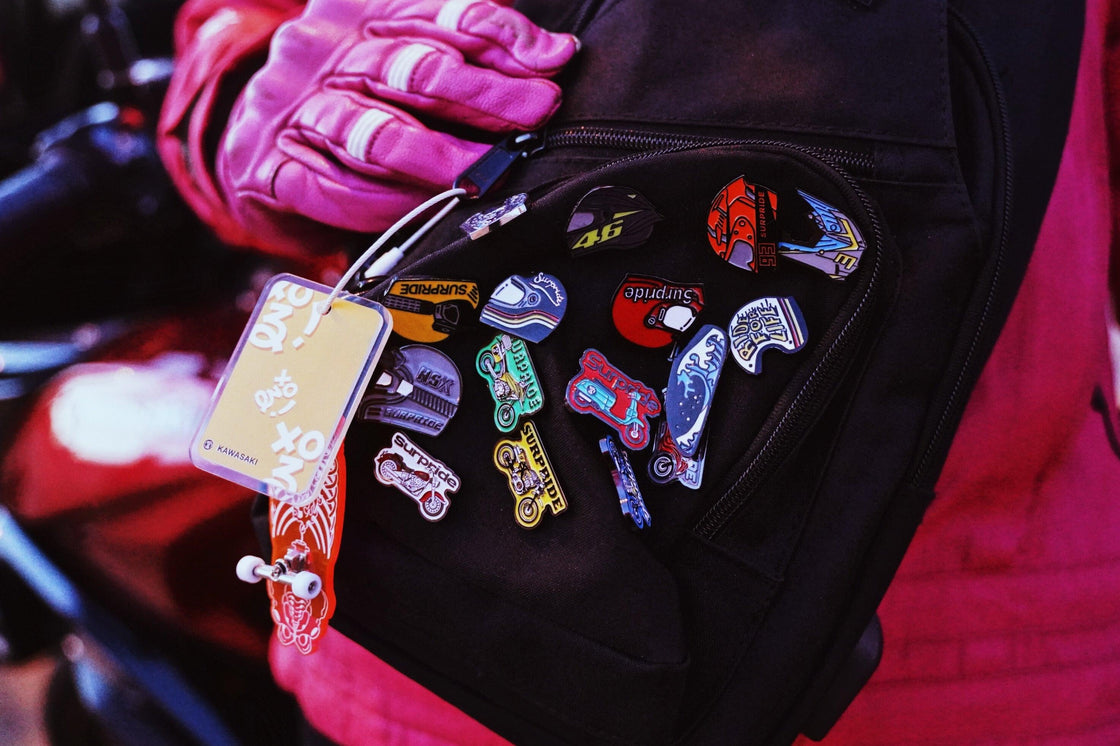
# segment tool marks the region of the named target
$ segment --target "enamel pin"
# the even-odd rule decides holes
[[[669,382],[664,395],[668,432],[676,446],[684,456],[694,459],[699,451],[703,433],[713,402],[716,388],[727,353],[727,337],[723,330],[713,325],[706,325],[700,329],[678,353],[672,364]]]
[[[474,214],[460,225],[461,230],[468,235],[471,240],[476,240],[488,234],[495,228],[509,222],[527,211],[527,194],[522,193],[513,195],[505,200],[503,204],[490,210]]]
[[[779,255],[801,263],[823,272],[833,279],[844,279],[856,269],[866,245],[864,238],[849,217],[834,207],[817,198],[798,190],[797,194],[806,203],[799,212],[799,221],[790,218],[791,204],[783,205],[783,223],[789,236],[778,244]]]
[[[467,314],[477,309],[480,301],[480,294],[476,283],[467,281],[421,278],[399,278],[394,280],[380,301],[390,312],[393,318],[393,331],[411,341],[428,343],[442,341],[457,330]]]
[[[612,303],[612,318],[616,328],[627,340],[644,347],[656,348],[668,345],[691,326],[703,308],[704,298],[702,285],[672,283],[656,277],[633,274],[628,274],[616,291]]]
[[[728,328],[731,350],[736,362],[749,373],[758,375],[761,371],[761,356],[767,349],[775,348],[789,355],[803,348],[807,339],[806,323],[798,305],[792,297],[765,297],[750,302],[737,311]]]
[[[374,462],[374,472],[376,480],[384,485],[394,487],[417,503],[420,514],[427,520],[433,522],[441,520],[446,514],[450,502],[447,494],[459,491],[460,479],[447,465],[431,456],[400,432],[393,432],[390,446],[378,452]]]
[[[461,378],[457,366],[448,356],[436,349],[425,345],[409,345],[384,353],[373,383],[359,405],[359,416],[363,419],[401,427],[432,436],[438,435],[458,409],[461,395]]]
[[[631,520],[639,530],[651,526],[651,518],[647,509],[627,453],[613,436],[607,436],[599,440],[600,451],[609,459],[613,481],[619,498],[620,507],[623,515]]]
[[[530,357],[526,343],[507,334],[499,334],[478,352],[475,363],[476,370],[486,383],[495,404],[494,423],[501,432],[510,432],[515,428],[520,418],[540,411],[544,404],[543,391]]]
[[[776,221],[777,195],[765,187],[747,182],[745,177],[741,176],[724,187],[716,196],[709,210],[707,225],[707,233],[710,246],[720,258],[735,266],[755,272],[776,267],[779,229]]]
[[[652,232],[654,225],[662,219],[647,199],[635,190],[619,186],[605,186],[592,189],[578,202],[570,218],[566,233],[568,246],[573,256],[580,256],[606,249],[630,249],[641,245],[647,241]]]
[[[580,361],[580,372],[570,380],[566,388],[566,403],[577,412],[591,414],[614,429],[619,435],[625,445],[632,450],[641,450],[649,443],[651,429],[649,420],[661,412],[661,404],[654,391],[641,382],[627,376],[614,366],[597,349],[589,348],[582,355]]]
[[[537,526],[546,508],[554,515],[564,512],[568,506],[566,498],[557,480],[535,426],[530,420],[522,425],[519,438],[515,440],[501,440],[496,444],[493,455],[494,463],[505,476],[509,487],[516,500],[515,519],[522,528],[531,529]]]
[[[659,484],[668,484],[675,481],[692,490],[698,490],[702,481],[707,445],[706,436],[702,436],[701,444],[694,457],[687,457],[680,450],[669,433],[665,421],[661,419],[654,440],[654,444],[647,470],[652,481]]]
[[[495,290],[481,313],[480,320],[490,326],[532,342],[540,342],[559,325],[567,306],[567,294],[562,284],[552,275],[541,272],[530,278],[514,274],[502,282]]]

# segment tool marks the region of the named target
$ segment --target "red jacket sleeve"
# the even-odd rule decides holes
[[[237,245],[253,245],[251,238],[231,216],[216,182],[213,169],[214,151],[234,100],[249,77],[264,61],[272,35],[281,23],[297,15],[303,8],[303,0],[188,0],[179,11],[174,31],[176,65],[158,122],[157,145],[161,157],[174,183],[189,205],[225,242]]]

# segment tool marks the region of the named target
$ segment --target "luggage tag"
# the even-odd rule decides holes
[[[254,583],[266,580],[276,637],[282,645],[293,646],[304,655],[314,652],[336,608],[333,580],[343,522],[345,495],[345,467],[341,457],[333,465],[313,500],[300,508],[273,498],[269,500],[269,519],[272,565],[255,556],[244,556],[237,566],[237,576],[245,582]]]
[[[461,484],[459,477],[444,463],[428,454],[401,432],[393,432],[390,446],[381,450],[374,459],[374,474],[377,481],[386,486],[394,487],[415,502],[422,517],[431,522],[440,521],[446,514],[451,503],[447,494],[457,492]]]
[[[672,363],[669,382],[664,393],[667,429],[674,443],[686,458],[696,458],[713,401],[716,388],[727,353],[727,336],[719,327],[705,324],[679,352]]]
[[[684,284],[674,283],[655,277],[628,273],[615,293],[611,306],[612,319],[616,328],[624,338],[643,347],[656,348],[667,346],[690,328],[704,306],[703,286],[699,284]]]
[[[405,277],[395,278],[380,299],[381,304],[390,311],[393,318],[393,332],[410,341],[428,343],[443,341],[460,328],[468,313],[472,313],[479,307],[480,295],[477,284],[471,281]]]
[[[627,453],[621,447],[613,436],[607,436],[599,440],[600,450],[607,458],[610,463],[612,477],[619,499],[621,510],[624,516],[632,521],[637,529],[643,529],[651,525],[651,518],[647,509]]]
[[[499,334],[477,353],[475,364],[476,371],[488,385],[488,389],[495,405],[494,423],[501,432],[510,432],[515,428],[521,417],[533,414],[541,410],[544,403],[543,390],[524,341],[506,334]]]
[[[807,328],[802,312],[793,297],[764,297],[750,302],[737,311],[730,322],[728,330],[732,354],[737,363],[748,373],[756,375],[761,373],[761,355],[768,349],[775,348],[787,354],[791,354],[803,348],[807,340]]]
[[[558,482],[535,425],[527,420],[521,427],[519,439],[513,440],[499,440],[494,449],[493,460],[498,469],[505,475],[509,488],[515,499],[515,520],[522,528],[531,529],[538,525],[546,509],[555,516],[567,510],[568,502]]]
[[[591,414],[615,430],[628,449],[641,451],[649,443],[651,427],[649,420],[661,413],[661,404],[655,392],[643,383],[629,377],[608,361],[602,353],[593,348],[587,348],[581,356],[579,373],[570,380],[566,388],[565,400],[569,407],[579,413]]]
[[[570,217],[566,232],[567,246],[574,258],[606,249],[632,249],[644,244],[649,238],[655,224],[663,219],[646,198],[635,190],[620,186],[603,186],[591,190],[579,200]]]
[[[797,194],[805,204],[796,207],[787,201],[783,208],[783,226],[788,238],[778,243],[778,251],[781,256],[801,263],[823,272],[833,279],[844,279],[856,269],[866,245],[864,238],[851,219],[838,209],[817,198],[797,189]]]
[[[692,490],[698,490],[702,482],[707,446],[707,433],[702,434],[699,448],[693,457],[685,456],[677,446],[670,434],[665,419],[659,422],[650,459],[646,468],[651,480],[658,484],[668,484],[675,481]]]
[[[766,187],[748,182],[745,176],[740,176],[721,189],[712,202],[707,218],[707,235],[710,246],[720,258],[734,266],[755,272],[777,268],[779,229],[776,219],[777,195]]]
[[[564,286],[553,276],[539,271],[533,278],[513,274],[497,286],[479,316],[482,322],[501,331],[520,337],[528,341],[539,343],[558,326],[566,310],[568,299]]]
[[[191,460],[199,468],[292,505],[301,506],[315,499],[386,343],[392,324],[391,316],[378,304],[356,296],[340,295],[329,288],[286,273],[272,278],[266,285],[220,381],[190,449]],[[324,301],[334,298],[328,309]]]
[[[372,385],[360,402],[358,417],[365,421],[372,421],[400,427],[431,436],[439,435],[457,411],[461,396],[461,379],[459,371],[452,359],[437,349],[424,345],[408,345],[395,350],[388,350],[383,356]]]

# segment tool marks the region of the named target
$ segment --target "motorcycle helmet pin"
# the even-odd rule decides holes
[[[531,278],[513,274],[497,286],[481,312],[480,320],[489,326],[532,342],[540,342],[559,325],[567,306],[567,292],[558,279],[551,275],[540,272]]]
[[[440,434],[458,408],[461,395],[461,378],[458,368],[449,357],[437,349],[424,345],[410,345],[386,352],[375,375],[375,381],[360,402],[359,415],[362,420],[379,422],[404,428],[432,436]]]
[[[745,176],[740,176],[728,184],[717,194],[710,207],[707,222],[707,233],[710,246],[718,256],[734,266],[756,272],[777,267],[778,226],[776,222],[777,195],[766,187],[748,182]]]
[[[647,509],[627,453],[621,447],[613,436],[607,436],[599,440],[600,450],[607,458],[610,463],[612,477],[619,499],[622,514],[631,520],[638,529],[643,529],[651,525],[651,518]]]
[[[488,234],[496,227],[504,225],[527,211],[527,194],[521,193],[512,196],[504,200],[503,204],[489,210],[474,214],[460,225],[460,229],[469,236],[470,240],[476,240]]]
[[[738,364],[749,373],[757,375],[761,372],[761,355],[766,349],[775,348],[789,355],[803,348],[807,340],[807,326],[801,311],[793,297],[764,297],[750,302],[737,311],[733,317],[728,329],[732,353]]]
[[[797,196],[804,203],[796,207],[787,201],[783,208],[783,224],[787,238],[778,243],[778,251],[781,256],[801,263],[823,272],[833,279],[844,279],[856,269],[866,245],[864,238],[851,219],[838,209],[813,196],[798,189]]]
[[[546,509],[556,516],[567,509],[568,504],[545,451],[538,432],[531,421],[526,421],[520,431],[520,437],[515,440],[499,440],[494,449],[493,460],[498,469],[505,475],[509,487],[516,500],[515,511],[515,520],[522,528],[531,529],[537,526]]]
[[[374,461],[374,476],[381,484],[395,488],[417,503],[420,514],[430,522],[439,521],[445,516],[450,504],[448,493],[457,492],[461,483],[459,478],[447,465],[428,454],[402,433],[394,432],[389,446],[378,453]]]
[[[477,284],[470,281],[404,277],[394,279],[380,301],[390,312],[393,318],[393,331],[408,340],[428,343],[442,341],[458,329],[468,311],[473,311],[478,308],[480,296]]]
[[[719,327],[705,324],[678,353],[672,364],[669,382],[664,394],[667,426],[669,434],[680,452],[687,458],[697,458],[708,417],[713,404],[715,391],[727,353],[727,336]]]
[[[496,336],[476,354],[475,369],[487,384],[495,406],[494,422],[500,431],[509,432],[513,430],[520,418],[540,411],[544,404],[543,391],[530,357],[526,343],[507,334],[501,334]]]
[[[668,345],[691,326],[703,308],[704,304],[703,286],[698,284],[677,284],[656,277],[633,274],[628,274],[615,292],[611,312],[616,329],[628,340],[643,347],[656,348]]]
[[[651,235],[654,225],[662,219],[647,199],[635,190],[620,186],[603,186],[591,190],[579,200],[572,213],[566,231],[567,245],[573,256],[579,256],[606,249],[631,249],[645,243]]]
[[[651,427],[649,420],[661,412],[661,404],[655,392],[643,383],[629,377],[609,362],[602,353],[590,347],[581,356],[579,373],[570,380],[566,388],[566,404],[577,413],[591,414],[615,430],[625,445],[632,450],[642,450],[649,443]]]

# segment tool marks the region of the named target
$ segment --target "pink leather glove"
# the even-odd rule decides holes
[[[282,25],[274,36],[266,65],[253,77],[234,108],[217,159],[218,178],[231,211],[263,247],[288,253],[325,250],[337,236],[323,230],[321,223],[350,231],[379,232],[428,197],[445,188],[489,147],[485,134],[455,136],[427,124],[442,119],[463,135],[462,125],[492,133],[535,129],[544,123],[560,105],[560,88],[547,78],[561,70],[579,47],[573,35],[548,33],[508,6],[511,0],[312,0],[301,16]]]

